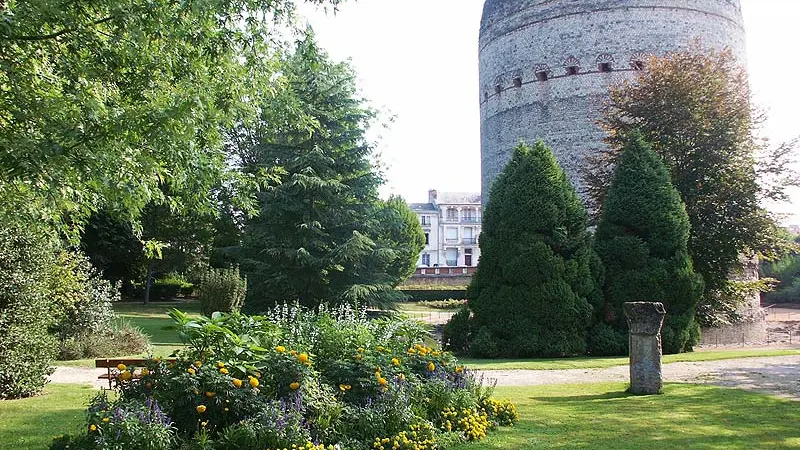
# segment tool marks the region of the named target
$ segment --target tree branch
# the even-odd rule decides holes
[[[65,28],[65,29],[49,34],[44,35],[22,36],[11,36],[8,38],[12,40],[31,41],[40,41],[44,40],[55,39],[61,36],[77,31],[80,28]],[[109,16],[104,18],[96,20],[89,25],[94,26],[102,24],[110,21],[114,19],[114,16]]]

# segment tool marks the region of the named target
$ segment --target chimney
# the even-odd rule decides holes
[[[429,203],[436,204],[438,194],[436,190],[431,189],[431,190],[428,191],[428,195]]]

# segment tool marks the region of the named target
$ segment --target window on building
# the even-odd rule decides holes
[[[635,70],[640,71],[645,69],[645,64],[643,61],[639,60],[634,60],[632,61],[631,62],[631,67]]]
[[[424,225],[430,225],[431,223],[431,218],[432,217],[423,215],[422,217],[421,215],[421,224]]]
[[[502,86],[500,84],[496,84],[494,89],[496,94],[500,94],[502,91]]]
[[[430,254],[426,253],[425,253],[423,254],[422,255],[422,264],[426,266],[430,266]]]
[[[566,74],[570,76],[579,74],[579,68],[576,66],[568,66],[570,67],[566,67]]]
[[[452,227],[447,227],[445,230],[445,239],[447,243],[457,243],[458,241],[458,228]]]
[[[454,248],[451,248],[446,250],[446,264],[449,266],[457,266],[458,264],[458,250]]]
[[[425,233],[425,244],[428,245],[430,244],[430,233]]]
[[[599,63],[598,67],[600,72],[606,73],[612,71],[612,66],[610,62],[601,62],[603,63]]]
[[[521,77],[518,76],[513,78],[513,86],[516,88],[520,88],[522,85],[522,81]]]
[[[448,221],[457,221],[458,219],[458,210],[455,208],[451,207],[447,209],[446,213],[446,217]]]
[[[467,249],[464,249],[464,265],[469,267],[473,266],[473,249],[469,248],[465,248]]]
[[[484,101],[488,101],[489,97],[489,93],[490,92],[486,91],[484,93]]]
[[[536,72],[536,77],[537,81],[542,82],[544,82],[548,80],[548,73],[545,71],[538,71],[540,72]]]
[[[462,212],[462,218],[464,222],[468,222],[473,223],[477,222],[477,215],[475,209],[469,208],[468,209],[464,209]]]

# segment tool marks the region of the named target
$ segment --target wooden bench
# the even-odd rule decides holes
[[[131,366],[140,368],[146,365],[152,359],[138,358],[120,358],[116,359],[95,359],[95,366],[98,368],[107,368],[107,373],[99,376],[98,379],[108,379],[109,389],[113,389],[113,382],[118,380],[119,373],[115,372],[120,364],[124,364],[126,367]],[[141,377],[141,372],[138,370],[132,373],[132,379],[136,379]],[[175,362],[175,359],[165,359],[166,362]]]

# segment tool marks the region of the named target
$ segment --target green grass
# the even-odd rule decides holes
[[[177,329],[172,320],[167,314],[170,309],[176,308],[193,315],[200,315],[200,309],[199,302],[193,301],[183,301],[179,302],[164,302],[152,303],[146,307],[138,302],[122,302],[114,304],[114,310],[121,320],[141,328],[144,333],[150,336],[152,347],[152,355],[165,358],[177,349],[181,348],[182,344],[177,334]],[[58,361],[55,365],[77,367],[94,367],[94,359],[82,359],[69,361]],[[120,357],[141,357],[146,355],[113,355]]]
[[[624,450],[671,449],[777,449],[800,448],[800,434],[797,427],[800,418],[798,403],[770,396],[732,389],[700,385],[666,384],[663,395],[649,396],[631,396],[624,392],[626,386],[621,383],[603,383],[515,388],[496,388],[495,397],[509,398],[517,404],[521,419],[515,427],[498,429],[482,442],[458,446],[455,450],[562,449]]]
[[[485,370],[550,370],[573,369],[604,368],[628,364],[628,357],[575,357],[573,358],[517,359],[497,360],[482,359],[460,358],[461,362],[472,369]],[[776,350],[754,349],[746,349],[744,350],[712,350],[663,356],[663,363],[712,361],[719,360],[744,358],[795,355],[800,355],[800,349],[784,349]]]
[[[47,448],[54,436],[76,432],[83,423],[85,411],[89,401],[97,391],[90,386],[72,385],[48,385],[42,395],[28,399],[0,401],[0,449],[18,450]]]

